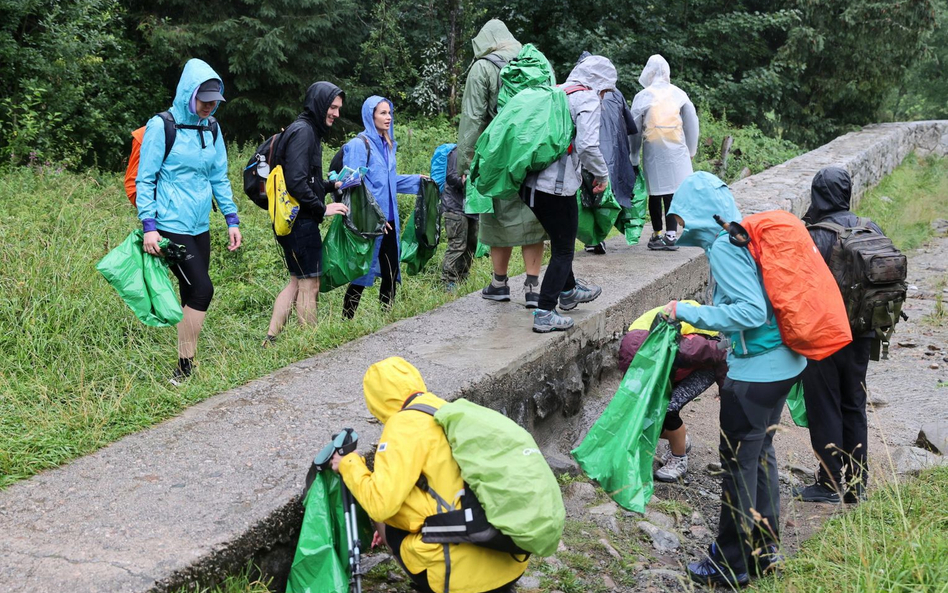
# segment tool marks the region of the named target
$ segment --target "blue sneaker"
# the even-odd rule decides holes
[[[576,286],[570,291],[561,292],[558,299],[560,308],[565,311],[573,310],[579,304],[593,301],[601,295],[602,291],[600,286],[589,284],[584,284],[583,281],[576,280]]]
[[[700,562],[688,564],[687,571],[690,578],[694,582],[708,586],[722,585],[734,588],[746,586],[749,582],[749,575],[745,572],[736,574],[724,565],[714,559],[718,556],[716,544],[712,544],[708,556]]]
[[[574,322],[571,318],[559,315],[555,310],[549,310],[535,309],[534,315],[533,331],[537,333],[548,333],[554,331],[565,331],[571,328]]]

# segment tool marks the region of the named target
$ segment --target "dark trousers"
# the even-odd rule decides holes
[[[159,231],[160,235],[174,243],[185,246],[186,252],[182,263],[169,266],[179,282],[179,289],[182,307],[187,306],[196,311],[207,312],[214,293],[214,289],[209,274],[209,263],[211,248],[209,231],[194,236],[163,231]]]
[[[447,237],[447,246],[442,267],[442,281],[446,283],[463,281],[467,276],[472,264],[477,245],[479,223],[477,218],[472,218],[456,212],[444,212],[444,221]]]
[[[559,196],[539,191],[524,186],[521,191],[521,195],[549,236],[551,248],[551,257],[541,284],[538,308],[544,310],[554,310],[561,292],[572,290],[576,285],[572,268],[578,225],[578,207],[575,196]]]
[[[662,230],[663,210],[662,208],[664,204],[664,212],[667,213],[673,197],[672,193],[664,195],[648,196],[648,209],[654,233]],[[677,230],[677,220],[672,216],[664,216],[666,230],[676,232]]]
[[[399,259],[398,244],[395,231],[390,229],[382,238],[378,255],[381,281],[379,293],[379,301],[384,309],[390,308],[395,298],[399,268]],[[344,317],[351,319],[354,315],[359,305],[365,287],[350,283],[344,296],[343,309]],[[397,224],[393,221],[388,221],[393,230]]]
[[[832,355],[820,361],[809,360],[803,375],[804,396],[809,424],[811,445],[820,462],[818,481],[822,485],[842,492],[844,481],[849,488],[863,488],[866,483],[867,443],[867,419],[866,410],[867,394],[865,385],[872,340],[858,337],[853,342]]]
[[[719,454],[723,471],[721,505],[716,559],[736,574],[747,572],[747,563],[754,558],[751,552],[765,545],[779,542],[779,494],[778,471],[773,444],[773,427],[778,424],[786,398],[791,388],[800,378],[794,378],[777,382],[755,383],[726,379],[720,394],[720,421],[721,431]]]

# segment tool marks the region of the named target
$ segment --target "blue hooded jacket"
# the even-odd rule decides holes
[[[792,378],[800,374],[806,366],[806,359],[788,348],[782,342],[772,307],[765,291],[760,271],[749,250],[732,244],[727,235],[714,220],[715,213],[726,221],[740,221],[742,217],[726,184],[710,173],[698,172],[686,177],[675,194],[667,213],[677,215],[685,222],[677,245],[702,247],[708,258],[714,285],[712,305],[697,307],[683,303],[677,304],[676,313],[678,318],[699,328],[727,332],[731,342],[728,358],[728,377],[734,380],[753,382],[772,382]]]
[[[369,169],[362,182],[377,201],[396,234],[396,241],[399,241],[399,219],[397,193],[416,195],[421,189],[421,175],[400,175],[396,173],[396,158],[397,144],[394,140],[394,117],[390,125],[389,134],[394,145],[390,148],[376,128],[374,121],[374,111],[379,103],[387,101],[394,114],[394,108],[391,101],[383,97],[375,95],[367,98],[362,107],[362,118],[365,129],[362,134],[368,139],[371,146],[371,155],[367,155],[365,143],[362,138],[354,138],[344,145],[343,154],[343,165],[355,169],[365,165]],[[378,257],[382,236],[376,239],[372,268],[368,274],[353,281],[354,285],[371,286],[375,278],[381,275]]]
[[[212,132],[183,129],[177,130],[174,145],[165,160],[164,120],[155,115],[147,123],[140,150],[140,161],[136,183],[138,216],[142,223],[144,231],[159,230],[188,235],[198,235],[208,230],[212,199],[216,201],[229,226],[238,226],[237,210],[227,172],[227,156],[223,136],[220,132],[215,143]],[[199,86],[209,80],[220,80],[220,76],[206,63],[198,59],[191,59],[186,63],[177,87],[176,94],[170,111],[176,123],[187,125],[207,125],[209,121],[200,119],[193,110],[193,100]],[[199,135],[204,135],[204,149]]]

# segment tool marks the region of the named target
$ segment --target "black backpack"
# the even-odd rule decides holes
[[[837,242],[833,247],[829,267],[840,288],[854,336],[859,336],[871,332],[875,333],[875,343],[872,350],[871,360],[879,360],[880,345],[882,350],[882,360],[887,358],[889,341],[899,318],[908,318],[901,310],[906,298],[907,258],[896,248],[888,237],[871,229],[868,218],[858,218],[856,226],[847,228],[833,222],[819,222],[808,227],[833,231],[837,236]]]
[[[272,167],[274,153],[283,132],[270,137],[259,146],[249,160],[243,172],[243,180],[244,192],[253,203],[264,210],[268,210],[268,199],[266,193],[266,177]]]
[[[343,169],[343,158],[344,144],[335,154],[331,160],[328,171],[337,173]],[[367,152],[366,163],[368,163],[371,155],[371,146],[367,137],[363,134],[359,132],[358,137],[362,138],[365,144]]]

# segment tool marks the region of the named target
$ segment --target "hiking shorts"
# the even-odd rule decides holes
[[[302,218],[296,220],[289,235],[281,236],[275,235],[277,241],[283,249],[287,268],[291,276],[302,279],[318,277],[322,275],[322,244],[319,225],[314,219]]]

